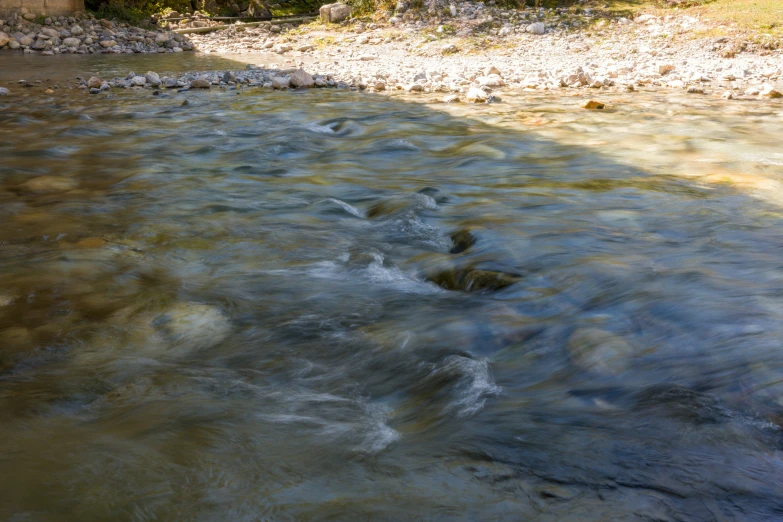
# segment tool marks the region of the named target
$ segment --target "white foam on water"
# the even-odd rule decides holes
[[[387,409],[377,405],[368,405],[366,408],[370,418],[370,422],[368,426],[364,441],[357,449],[361,451],[372,453],[377,453],[384,450],[390,445],[401,438],[401,434],[386,424],[389,413]]]
[[[488,359],[472,359],[460,356],[450,356],[445,360],[445,364],[439,371],[451,374],[456,373],[460,374],[459,397],[447,406],[447,411],[456,411],[459,417],[468,417],[480,411],[485,405],[486,397],[499,394],[503,389],[496,385],[490,373]]]
[[[344,210],[348,213],[358,218],[365,219],[366,217],[364,212],[349,204],[341,200],[334,198],[328,198],[319,201],[315,204],[319,204],[327,202],[335,204]]]
[[[308,271],[309,276],[318,278],[357,281],[357,278],[371,284],[381,286],[408,293],[421,294],[436,294],[446,292],[436,285],[423,280],[417,279],[415,275],[404,272],[395,266],[387,267],[383,265],[383,255],[373,253],[374,260],[367,267],[355,270],[351,270],[337,263],[329,261],[318,262],[311,265]]]

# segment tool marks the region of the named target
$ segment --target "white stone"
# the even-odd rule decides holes
[[[290,87],[290,81],[288,77],[278,76],[272,77],[272,87],[275,89],[285,89]]]
[[[545,25],[540,22],[536,22],[531,24],[526,27],[526,32],[537,35],[541,35],[545,33]]]
[[[485,91],[476,87],[471,87],[468,91],[466,95],[466,99],[468,102],[479,103],[485,102],[489,96]]]

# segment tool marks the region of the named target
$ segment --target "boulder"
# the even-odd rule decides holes
[[[309,88],[314,86],[314,81],[313,77],[302,69],[297,69],[290,77],[290,85],[295,88]]]
[[[540,22],[536,22],[531,24],[526,27],[526,32],[537,35],[541,35],[545,33],[545,27],[544,23]]]
[[[88,81],[88,87],[92,89],[93,88],[100,88],[100,87],[103,82],[100,78],[92,76]]]
[[[67,47],[79,47],[77,46],[81,45],[81,41],[78,38],[70,37],[69,38],[65,38],[62,42],[63,45]]]
[[[145,77],[141,76],[134,76],[131,80],[131,84],[134,86],[143,86],[147,83]]]
[[[100,45],[104,48],[109,48],[113,47],[117,45],[117,42],[114,40],[105,40],[100,42]]]
[[[290,87],[290,79],[287,77],[281,76],[277,76],[272,78],[272,87],[275,89],[285,89]]]
[[[327,23],[339,23],[349,18],[351,14],[351,7],[342,3],[334,3],[322,6],[319,11],[322,22]]]
[[[9,43],[10,39],[9,35],[4,32],[0,31],[0,49],[4,46]]]
[[[761,96],[769,98],[783,98],[783,93],[772,85],[766,84],[761,88],[760,93]]]
[[[466,101],[476,103],[482,103],[488,101],[489,95],[484,91],[476,87],[471,87],[468,91],[466,95]]]
[[[10,93],[9,89],[2,87],[0,87],[0,96],[5,96],[10,94]]]

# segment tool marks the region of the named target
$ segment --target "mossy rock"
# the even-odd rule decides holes
[[[454,291],[473,292],[483,292],[500,290],[522,280],[521,276],[493,270],[486,270],[470,267],[464,268],[452,269],[440,272],[431,277],[430,280],[445,289]]]
[[[469,229],[463,229],[455,232],[450,236],[453,243],[453,246],[450,251],[451,254],[456,254],[461,253],[467,250],[475,244],[477,240],[476,238]]]

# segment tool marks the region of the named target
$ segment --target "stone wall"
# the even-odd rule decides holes
[[[73,14],[74,12],[84,10],[84,0],[0,0],[0,16],[4,16],[23,7],[33,14],[37,15],[60,16]]]

